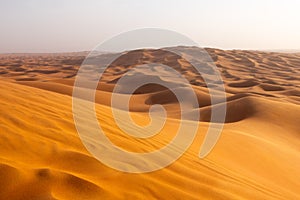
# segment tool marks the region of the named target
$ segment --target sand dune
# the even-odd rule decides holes
[[[167,65],[172,65],[190,81],[198,99],[199,105],[193,112],[200,112],[200,120],[192,123],[199,123],[200,127],[195,140],[186,153],[173,164],[159,171],[143,174],[129,174],[117,171],[104,165],[93,157],[85,148],[78,137],[73,120],[72,109],[72,92],[75,75],[86,53],[54,54],[12,54],[0,56],[0,190],[0,199],[164,199],[300,199],[300,153],[300,53],[278,53],[254,51],[207,49],[219,69],[225,84],[227,99],[227,109],[226,122],[221,138],[211,153],[202,160],[197,157],[210,120],[212,106],[206,85],[203,80],[187,62],[179,57],[157,50],[137,50],[124,55],[112,64],[103,76],[97,88],[96,103],[97,116],[111,141],[117,145],[129,151],[140,152],[148,152],[164,146],[169,142],[178,126],[179,112],[180,108],[177,100],[171,90],[154,84],[150,84],[139,88],[131,98],[130,105],[131,114],[138,123],[149,122],[148,113],[151,104],[163,104],[168,112],[168,121],[160,134],[146,140],[129,137],[115,126],[110,107],[111,94],[118,79],[127,71],[135,66],[149,62],[161,62]],[[128,95],[124,92],[116,95],[120,101]],[[165,77],[164,81],[171,83],[176,81]],[[185,86],[173,88],[180,91],[185,90]]]

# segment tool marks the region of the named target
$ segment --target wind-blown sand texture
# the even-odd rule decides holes
[[[143,174],[130,174],[119,172],[104,165],[93,157],[82,144],[76,131],[72,114],[72,88],[77,70],[87,53],[49,54],[0,54],[0,199],[9,200],[92,199],[269,199],[300,199],[300,53],[278,53],[254,51],[206,49],[219,69],[225,84],[227,99],[227,113],[225,126],[220,139],[211,153],[203,159],[198,158],[199,149],[203,141],[210,117],[210,99],[207,89],[200,76],[195,74],[188,63],[173,55],[165,55],[158,50],[138,50],[130,53],[131,60],[126,56],[113,64],[107,71],[100,84],[96,95],[96,107],[99,120],[108,137],[116,144],[127,150],[138,152],[152,151],[166,145],[173,135],[161,134],[149,140],[136,139],[125,136],[115,125],[109,109],[111,93],[117,80],[128,69],[144,62],[158,61],[175,66],[192,83],[199,100],[200,122],[199,132],[194,142],[185,154],[173,164],[159,171]],[[147,112],[151,104],[163,104],[168,111],[169,123],[164,130],[169,133],[175,132],[178,117],[178,103],[174,95],[167,89],[157,85],[147,85],[138,89],[132,97],[131,111],[140,124],[148,121]]]

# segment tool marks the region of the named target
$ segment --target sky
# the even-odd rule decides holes
[[[294,0],[190,0],[72,0],[0,0],[0,53],[43,52],[63,52],[86,51],[91,50],[104,41],[120,33],[136,29],[149,27],[166,29],[178,32],[192,39],[202,47],[211,47],[225,49],[251,49],[268,50],[291,49],[300,49],[300,0]]]

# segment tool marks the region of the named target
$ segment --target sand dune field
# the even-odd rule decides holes
[[[137,174],[124,173],[110,168],[98,161],[86,150],[78,136],[73,120],[72,107],[72,94],[74,81],[78,70],[87,53],[33,54],[0,54],[0,200],[38,200],[133,199],[212,199],[216,200],[227,199],[270,199],[293,200],[300,199],[300,53],[282,53],[255,51],[206,49],[221,73],[225,85],[227,100],[227,111],[225,125],[220,139],[211,153],[203,159],[198,158],[199,149],[203,141],[211,115],[211,103],[207,88],[200,75],[195,73],[189,63],[179,57],[157,50],[136,50],[123,55],[108,68],[98,85],[95,100],[98,119],[106,133],[113,143],[129,151],[140,152],[148,152],[164,146],[172,139],[180,117],[177,99],[169,89],[155,84],[142,86],[131,96],[130,109],[138,124],[149,122],[148,112],[151,105],[162,104],[168,112],[168,122],[160,134],[147,140],[133,138],[123,134],[119,128],[115,126],[110,107],[111,94],[118,79],[128,70],[139,64],[154,62],[159,62],[173,66],[190,81],[198,99],[199,107],[195,110],[200,113],[200,120],[192,122],[201,124],[197,136],[189,149],[176,162],[165,168],[151,173]],[[120,93],[118,97],[122,100],[126,93]],[[185,88],[174,88],[180,90]]]

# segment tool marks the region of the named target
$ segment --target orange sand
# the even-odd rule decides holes
[[[225,83],[228,100],[226,123],[221,138],[211,153],[203,159],[198,158],[199,149],[202,143],[210,116],[210,102],[207,90],[201,81],[184,61],[171,56],[167,60],[176,64],[192,83],[199,99],[201,118],[199,132],[193,144],[181,158],[171,165],[159,171],[143,174],[126,174],[107,167],[90,155],[81,142],[75,129],[72,113],[72,86],[77,70],[86,53],[54,54],[13,54],[0,56],[0,199],[22,200],[41,199],[79,200],[90,199],[264,199],[300,199],[300,125],[300,54],[293,54],[235,50],[229,51],[207,49],[220,70]],[[163,146],[172,138],[172,134],[161,134],[148,141],[127,137],[115,126],[109,106],[111,92],[115,82],[126,69],[134,64],[128,61],[128,66],[123,66],[118,63],[107,72],[98,89],[96,97],[96,107],[98,116],[109,138],[116,144],[130,151],[143,152],[152,151]],[[173,133],[178,121],[176,111],[179,109],[176,100],[169,90],[153,85],[140,88],[132,98],[132,115],[141,123],[149,121],[146,114],[150,104],[161,103],[170,111],[168,123],[163,132]],[[134,52],[137,60],[144,56],[152,59],[151,55],[160,53],[146,50]]]

